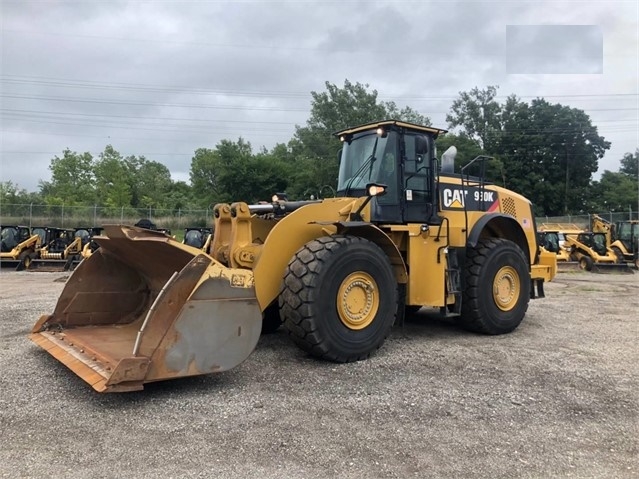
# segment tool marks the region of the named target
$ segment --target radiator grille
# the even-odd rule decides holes
[[[516,218],[517,217],[515,203],[514,199],[511,197],[504,197],[501,202],[502,210],[503,212]]]

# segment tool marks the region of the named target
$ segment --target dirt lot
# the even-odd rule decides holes
[[[639,275],[599,275],[587,273],[562,273],[546,289],[547,298],[532,301],[525,321],[512,335],[489,337],[464,332],[424,310],[396,331],[375,357],[362,363],[338,365],[310,359],[290,342],[284,332],[262,337],[255,352],[241,366],[226,373],[148,385],[143,392],[101,396],[25,337],[41,313],[51,312],[63,285],[64,273],[1,273],[0,278],[0,433],[0,477],[85,477],[100,478],[193,477],[290,478],[431,477],[534,478],[557,477],[606,478],[639,477],[638,438],[637,340],[639,336]]]

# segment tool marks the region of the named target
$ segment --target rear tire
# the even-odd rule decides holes
[[[611,248],[614,253],[616,257],[616,263],[620,264],[625,262],[625,258],[620,248],[616,247],[613,247]]]
[[[350,362],[367,358],[382,345],[392,328],[398,309],[398,287],[389,258],[375,243],[359,237],[337,235],[318,238],[299,249],[288,265],[280,298],[280,311],[286,328],[296,344],[304,350],[317,357],[337,362]]]
[[[522,250],[513,242],[505,239],[492,238],[479,241],[475,248],[468,248],[464,273],[464,286],[461,315],[456,321],[465,329],[476,332],[493,335],[508,333],[517,328],[523,319],[527,309],[530,297],[530,279],[528,262]]]

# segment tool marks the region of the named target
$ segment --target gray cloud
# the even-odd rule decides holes
[[[507,30],[507,67],[509,73],[582,74],[596,74],[603,73],[603,40],[601,28],[595,25],[508,25]]]
[[[497,83],[503,96],[514,92],[525,100],[538,95],[588,111],[614,147],[600,166],[615,170],[623,153],[637,147],[637,96],[600,96],[609,93],[637,93],[637,32],[625,18],[636,14],[629,4],[618,3],[614,9],[591,3],[555,2],[552,11],[537,2],[321,2],[47,2],[7,0],[1,6],[0,95],[1,134],[0,141],[0,181],[11,181],[34,191],[39,179],[49,179],[49,160],[65,148],[97,154],[109,143],[124,155],[135,154],[166,164],[176,179],[187,179],[192,152],[199,147],[213,147],[222,139],[243,137],[257,148],[290,140],[296,124],[305,124],[313,91],[323,91],[325,80],[340,85],[345,79],[368,84],[384,99],[411,106],[445,127],[445,114],[458,92]],[[506,26],[552,23],[601,25],[605,45],[604,72],[593,81],[591,75],[509,75],[506,69]]]

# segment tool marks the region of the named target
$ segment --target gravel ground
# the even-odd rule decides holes
[[[66,275],[58,273],[0,273],[0,368],[0,477],[90,478],[200,477],[233,478],[392,478],[421,477],[541,478],[554,477],[605,478],[639,477],[637,361],[639,276],[562,273],[546,287],[547,298],[532,301],[526,319],[515,333],[495,338],[466,333],[424,309],[395,331],[377,355],[367,361],[342,366],[312,359],[296,348],[283,332],[262,337],[255,352],[240,366],[226,373],[152,384],[139,393],[100,395],[25,337],[40,314],[52,311]]]

